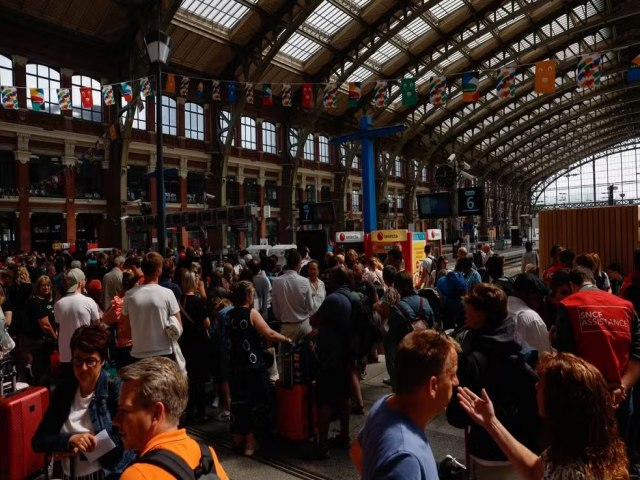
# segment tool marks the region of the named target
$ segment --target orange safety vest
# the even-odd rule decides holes
[[[631,341],[631,331],[634,314],[633,306],[630,302],[603,291],[595,289],[588,289],[574,293],[561,301],[568,313],[577,348],[576,354],[596,366],[609,384],[620,385],[622,375],[629,361]]]

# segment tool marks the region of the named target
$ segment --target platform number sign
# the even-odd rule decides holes
[[[483,191],[483,187],[470,187],[466,188],[458,188],[458,213],[460,216],[473,215],[482,215],[484,210]]]

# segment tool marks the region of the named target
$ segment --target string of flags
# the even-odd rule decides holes
[[[163,74],[165,92],[183,97],[191,95],[204,100],[223,101],[233,104],[239,100],[239,91],[244,95],[247,104],[253,105],[260,99],[263,106],[271,106],[275,104],[273,84],[263,82],[261,92],[256,93],[254,84],[247,82],[225,81],[179,76],[179,82],[174,73]],[[373,105],[377,108],[384,108],[389,104],[391,87],[400,85],[402,105],[413,106],[417,104],[416,78],[403,78],[390,80],[378,80],[362,82],[348,82],[348,107],[358,107],[362,99],[362,86],[366,83],[373,83]],[[314,95],[315,87],[319,85],[318,94],[324,109],[335,109],[338,105],[338,94],[341,84],[333,82],[319,84],[307,82],[301,84],[300,105],[308,110],[315,106]],[[577,56],[576,81],[578,89],[588,89],[600,86],[602,53],[590,53]],[[101,86],[101,99],[105,106],[116,105],[116,89],[120,90],[122,98],[128,103],[133,102],[133,84],[138,81],[141,98],[154,97],[154,88],[149,78],[145,77],[133,81]],[[554,93],[556,86],[556,72],[557,64],[555,60],[544,60],[535,63],[535,76],[534,91],[539,94]],[[495,70],[496,80],[495,91],[500,99],[514,98],[516,94],[516,77],[518,66],[508,66]],[[472,103],[480,100],[480,70],[453,74],[461,77],[461,87],[464,102]],[[449,100],[447,75],[434,75],[427,83],[427,93],[429,101],[434,106],[446,104]],[[24,87],[10,86],[0,86],[0,98],[3,109],[19,109],[18,89]],[[44,111],[47,96],[44,88],[27,88],[33,111]],[[293,107],[295,102],[291,83],[284,83],[280,85],[280,104],[286,108]],[[60,88],[56,91],[60,110],[73,110],[71,88]],[[640,82],[640,53],[631,59],[627,77],[630,82]],[[94,104],[93,90],[89,87],[80,87],[80,101],[83,108],[92,108]],[[140,101],[137,108],[143,108]],[[238,84],[245,86],[239,89]]]

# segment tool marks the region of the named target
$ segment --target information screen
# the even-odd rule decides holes
[[[437,193],[433,193],[418,195],[417,198],[419,218],[423,219],[444,218],[452,216],[451,197],[449,193],[445,192],[439,192]]]
[[[335,222],[335,214],[334,207],[332,202],[321,202],[317,203],[303,203],[300,209],[300,225],[311,224],[330,224]]]
[[[484,210],[483,191],[483,187],[467,187],[467,188],[458,188],[458,213],[460,216],[469,215],[482,215]]]

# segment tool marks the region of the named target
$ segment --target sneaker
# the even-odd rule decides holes
[[[225,410],[224,410],[217,415],[217,420],[223,422],[230,421],[230,412]]]
[[[212,408],[217,409],[219,405],[219,397],[215,397],[212,403]]]

